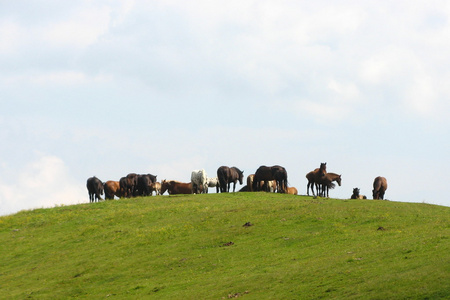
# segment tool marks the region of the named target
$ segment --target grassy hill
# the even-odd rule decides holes
[[[188,299],[225,299],[237,297],[247,299],[450,299],[450,208],[424,204],[366,200],[341,200],[263,193],[235,193],[200,195],[164,196],[130,199],[26,211],[0,218],[0,298],[11,299],[123,298]]]

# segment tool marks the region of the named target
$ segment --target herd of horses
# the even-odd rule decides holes
[[[90,203],[102,200],[101,195],[105,194],[105,199],[126,198],[141,196],[152,196],[153,192],[157,195],[162,195],[167,191],[169,195],[180,194],[191,194],[208,193],[208,188],[216,187],[216,192],[226,193],[230,192],[231,184],[233,184],[232,192],[235,192],[237,182],[243,185],[244,178],[243,171],[236,167],[221,166],[217,170],[217,177],[208,177],[204,169],[191,171],[191,181],[187,183],[174,180],[163,180],[158,183],[156,175],[131,173],[123,177],[118,181],[111,180],[103,182],[95,176],[88,178],[86,185],[88,190]],[[239,192],[254,192],[259,191],[285,193],[297,195],[299,191],[294,187],[288,187],[288,177],[286,169],[278,165],[273,166],[260,166],[255,173],[247,176],[247,184],[240,189]],[[329,197],[329,190],[335,188],[335,182],[341,187],[341,175],[326,171],[326,163],[321,163],[320,167],[306,174],[307,182],[307,196],[311,188],[312,196]],[[384,199],[384,195],[387,188],[387,180],[383,177],[379,176],[374,179],[372,195],[374,199]],[[359,188],[354,188],[350,199],[367,199],[367,197],[359,194],[360,192]]]

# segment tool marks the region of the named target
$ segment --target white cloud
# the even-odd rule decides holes
[[[0,20],[0,54],[6,55],[10,55],[14,53],[18,46],[21,34],[21,31],[17,23],[10,19]]]
[[[84,48],[96,42],[100,36],[108,30],[109,26],[111,9],[107,6],[97,7],[90,6],[75,11],[69,18],[48,24],[46,27],[40,28],[38,34],[42,37],[42,41],[50,44],[53,46],[67,46],[80,48]]]
[[[61,159],[57,157],[48,155],[41,157],[37,160],[28,164],[28,166],[17,174],[8,174],[10,182],[6,182],[6,178],[0,181],[0,214],[10,214],[25,209],[47,207],[51,207],[62,204],[75,204],[84,202],[88,199],[87,195],[78,183],[73,180],[68,173],[67,167]]]

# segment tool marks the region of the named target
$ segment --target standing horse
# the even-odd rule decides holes
[[[192,194],[192,183],[184,183],[177,181],[172,180],[170,181],[163,180],[162,182],[161,180],[161,195],[163,195],[167,189],[169,195],[178,194]]]
[[[384,198],[385,191],[387,190],[387,186],[388,187],[386,178],[379,176],[375,178],[373,185],[374,188],[372,192],[373,192],[373,199],[375,200],[379,199],[383,200]]]
[[[256,171],[253,180],[253,185],[252,187],[254,191],[260,191],[263,189],[263,185],[260,183],[263,182],[263,183],[267,181],[274,180],[271,167],[265,166],[260,166]]]
[[[255,173],[253,181],[252,187],[254,191],[260,191],[263,189],[263,185],[268,184],[269,181],[274,180],[276,181],[276,188],[279,193],[285,193],[287,186],[287,173],[285,168],[277,165],[272,167],[264,166],[260,166]],[[260,183],[263,182],[263,184]]]
[[[207,175],[205,169],[200,169],[202,170],[195,170],[191,172],[191,180],[193,191],[193,193],[199,194],[200,193],[207,193],[208,188],[207,183]]]
[[[235,188],[237,180],[242,186],[243,182],[243,171],[241,171],[236,167],[232,167],[230,168],[226,166],[220,166],[217,171],[217,176],[219,180],[220,188],[220,189],[222,193],[227,192],[229,192],[230,188],[230,184],[233,183],[233,192],[235,192]]]
[[[285,168],[277,165],[272,167],[272,172],[274,179],[276,182],[276,189],[278,193],[286,193],[287,185],[288,185],[287,178],[287,172]]]
[[[316,185],[316,190],[318,195],[319,193],[318,189],[318,184],[323,176],[326,174],[326,163],[321,163],[319,168],[317,168],[313,171],[309,172],[306,176],[308,180],[307,189],[307,194],[309,197],[309,191],[310,187],[313,195],[314,196],[315,196],[314,191],[314,185]]]
[[[214,177],[212,178],[207,178],[207,187],[216,187],[216,193],[220,193],[219,192],[220,185],[218,177]],[[206,187],[206,193],[208,193],[208,189]]]
[[[88,190],[89,198],[90,202],[95,202],[99,200],[103,200],[101,196],[103,194],[104,190],[103,183],[96,177],[94,176],[89,178],[88,177],[86,185]]]
[[[340,187],[341,185],[341,175],[340,175],[333,173],[326,173],[321,179],[320,183],[322,187],[322,189],[321,194],[324,198],[326,194],[326,197],[329,198],[329,190],[330,188],[334,188],[335,185],[331,182],[336,181]]]
[[[109,199],[110,200],[114,199],[114,196],[121,197],[122,197],[119,181],[114,181],[110,180],[108,181],[107,181],[103,184],[105,196],[105,199]]]

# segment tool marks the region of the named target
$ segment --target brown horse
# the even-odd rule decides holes
[[[298,192],[296,188],[294,187],[288,187],[287,190],[287,194],[298,195]]]
[[[335,185],[331,182],[336,181],[340,187],[341,185],[341,175],[339,175],[335,173],[326,173],[321,179],[320,183],[322,187],[321,196],[329,198],[329,191],[330,187],[331,189],[335,187]]]
[[[351,199],[366,199],[368,198],[364,195],[360,195],[360,189],[358,188],[354,188],[353,190],[353,194],[351,195]]]
[[[271,167],[265,166],[260,166],[255,173],[254,180],[253,179],[252,189],[255,191],[259,191],[263,190],[263,186],[267,184],[268,186],[268,182],[274,180],[276,181],[276,190],[280,193],[286,192],[287,184],[288,186],[287,179],[287,173],[285,168],[277,165]],[[262,181],[265,184],[261,184]]]
[[[103,184],[104,188],[105,195],[105,199],[110,199],[110,200],[114,199],[114,196],[117,196],[118,198],[122,197],[122,193],[121,193],[119,181],[114,181],[110,180],[108,181],[107,181]]]
[[[379,176],[375,178],[373,185],[374,188],[372,192],[373,194],[373,199],[375,200],[379,199],[383,200],[384,198],[385,191],[387,190],[387,186],[388,187],[386,178]]]
[[[321,163],[319,168],[317,168],[313,171],[309,172],[306,176],[307,180],[308,180],[307,189],[307,194],[309,197],[309,191],[310,187],[313,195],[314,196],[315,196],[314,189],[314,184],[316,187],[317,193],[319,193],[318,189],[319,181],[320,183],[322,177],[326,174],[326,163]]]
[[[236,167],[232,167],[230,168],[226,166],[222,166],[218,168],[217,172],[217,176],[219,180],[220,188],[221,193],[229,192],[230,188],[230,184],[233,183],[233,192],[235,192],[236,183],[238,180],[241,185],[243,184],[243,171],[240,170]]]
[[[192,194],[192,183],[185,183],[177,181],[172,180],[168,181],[165,180],[161,181],[161,195],[163,195],[167,189],[169,195],[178,194]]]

